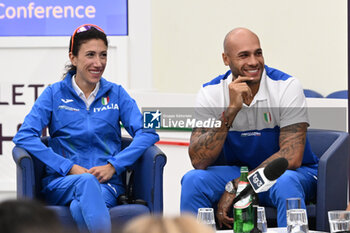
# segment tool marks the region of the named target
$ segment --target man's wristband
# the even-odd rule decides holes
[[[229,129],[231,127],[228,122],[228,121],[225,116],[225,111],[223,111],[222,114],[223,122],[227,129]]]

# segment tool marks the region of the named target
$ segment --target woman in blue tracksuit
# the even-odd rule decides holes
[[[48,203],[58,205],[69,205],[73,217],[81,230],[87,229],[91,232],[111,232],[111,224],[108,208],[115,206],[117,202],[117,197],[124,192],[121,176],[126,167],[134,163],[147,148],[159,140],[158,135],[152,130],[143,129],[143,118],[135,102],[121,86],[107,81],[102,77],[107,61],[107,52],[108,44],[106,35],[99,26],[89,24],[78,27],[73,34],[70,41],[69,56],[71,63],[68,71],[63,80],[47,87],[36,101],[30,112],[26,117],[23,124],[13,140],[15,144],[27,150],[47,165],[47,175],[43,180],[43,192]],[[127,149],[121,150],[121,134],[120,121],[134,140]],[[50,136],[48,148],[40,141],[41,130],[48,125]]]

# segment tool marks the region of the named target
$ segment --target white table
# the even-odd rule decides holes
[[[286,233],[287,231],[285,227],[283,228],[268,228],[268,229],[267,233]],[[218,230],[215,232],[220,233],[233,233],[233,230]],[[320,233],[322,232],[318,231],[309,230],[309,233]]]
[[[285,233],[287,232],[286,229],[287,228],[269,228],[267,232],[268,233]],[[217,230],[216,233],[233,233],[233,230]],[[310,233],[312,233],[311,231]]]

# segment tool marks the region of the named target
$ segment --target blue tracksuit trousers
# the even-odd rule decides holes
[[[69,205],[71,213],[78,226],[79,230],[84,233],[87,230],[92,233],[111,233],[111,222],[108,208],[115,206],[117,203],[117,195],[113,188],[106,184],[100,184],[94,175],[87,173],[77,175],[70,175],[58,178],[49,183],[49,184],[44,190],[47,201],[49,204],[60,205]]]
[[[205,170],[192,170],[186,173],[182,179],[181,202],[181,213],[188,212],[196,214],[199,207],[213,207],[215,210],[218,202],[225,189],[226,183],[231,180],[240,176],[240,167],[234,166],[213,166],[208,168]],[[303,166],[295,170],[287,170],[268,191],[259,193],[259,204],[263,206],[272,206],[277,208],[278,215],[277,219],[279,227],[286,227],[286,198],[299,197],[302,201],[301,205],[305,210],[305,203],[313,199],[316,195],[317,179],[317,172],[318,164],[313,164],[315,165]]]

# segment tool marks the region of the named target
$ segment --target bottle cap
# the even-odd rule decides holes
[[[248,172],[248,167],[246,166],[242,166],[240,170],[242,174],[242,172]]]

